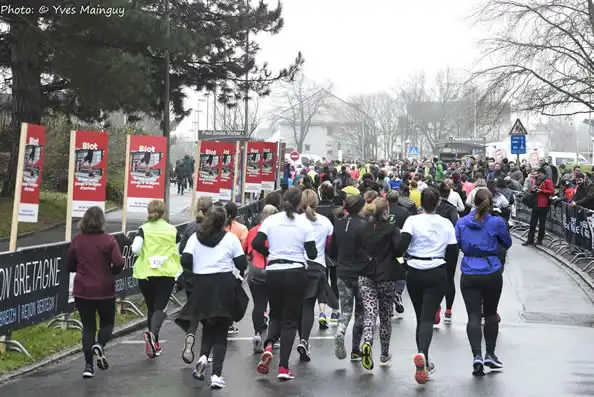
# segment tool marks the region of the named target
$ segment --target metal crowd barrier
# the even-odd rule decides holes
[[[31,359],[31,355],[19,341],[11,339],[11,332],[48,321],[47,327],[66,329],[82,329],[82,324],[71,316],[76,312],[72,290],[74,275],[66,270],[66,259],[70,242],[62,242],[19,249],[15,252],[0,253],[0,344],[4,344],[8,350],[21,352]],[[117,241],[124,260],[124,269],[116,278],[116,301],[118,310],[132,313],[143,317],[142,310],[128,297],[140,294],[137,280],[133,278],[133,267],[136,257],[132,252],[131,245],[137,231],[131,231],[125,234],[121,232],[113,234]],[[239,208],[237,220],[250,228],[259,223],[259,216],[264,206],[264,200],[259,200]],[[172,294],[169,301],[181,307],[181,302]],[[177,230],[183,232],[189,222],[176,225]]]

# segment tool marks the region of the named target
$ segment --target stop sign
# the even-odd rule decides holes
[[[295,161],[299,160],[300,156],[300,154],[298,152],[294,151],[290,153],[290,159],[295,162]]]

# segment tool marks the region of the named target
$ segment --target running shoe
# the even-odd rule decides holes
[[[435,315],[434,324],[436,325],[440,324],[441,320],[441,305],[440,305]]]
[[[195,368],[193,372],[193,377],[198,380],[203,381],[205,378],[205,373],[207,368],[208,362],[207,356],[206,355],[202,355],[198,360],[195,366]]]
[[[359,351],[352,351],[350,355],[350,361],[353,362],[357,362],[361,361],[363,356],[361,352]]]
[[[257,371],[262,374],[268,374],[269,372],[269,367],[271,362],[273,358],[272,350],[271,346],[267,346],[261,356],[260,362],[258,363],[257,367]]]
[[[320,313],[319,316],[319,328],[322,330],[328,329],[329,328],[326,316],[324,313]]]
[[[189,364],[193,363],[193,362],[195,358],[194,351],[193,351],[195,344],[195,336],[191,334],[187,334],[184,341],[184,346],[182,352],[182,358],[185,363]]]
[[[424,384],[428,382],[429,376],[427,369],[426,361],[424,353],[418,353],[414,358],[414,364],[416,368],[415,377],[416,382],[420,384]]]
[[[484,364],[487,368],[488,367],[493,370],[501,370],[504,368],[503,364],[498,358],[495,354],[490,354],[488,353],[485,355]]]
[[[257,334],[253,337],[252,342],[253,340],[253,352],[258,354],[263,352],[264,351],[263,344],[262,340],[261,335]]]
[[[300,356],[300,361],[305,362],[310,362],[311,360],[311,356],[308,341],[302,339],[298,345],[297,350]]]
[[[278,340],[274,343],[273,348],[275,349],[279,349],[280,347],[280,340]]]
[[[211,389],[221,389],[225,387],[226,385],[224,380],[223,377],[220,377],[216,375],[212,375],[211,380],[211,386],[210,384]]]
[[[213,359],[213,354],[214,353],[210,352],[207,360],[209,362],[207,363],[212,363]]]
[[[392,356],[389,352],[388,355],[381,355],[380,358],[380,367],[386,367],[391,365],[392,360]]]
[[[334,339],[335,345],[335,355],[338,359],[342,360],[346,358],[347,354],[346,352],[344,340],[345,338],[345,334],[341,332],[339,332],[335,335]]]
[[[160,343],[156,343],[155,346],[155,355],[156,357],[161,356],[162,352],[162,346],[161,348]]]
[[[451,325],[452,323],[452,310],[450,310],[446,309],[444,315],[444,324],[447,325]]]
[[[90,378],[94,377],[94,370],[93,365],[89,364],[88,364],[86,365],[85,366],[82,375],[83,378]]]
[[[153,333],[149,331],[148,331],[143,334],[143,336],[145,343],[145,352],[148,358],[152,359],[156,356],[156,352],[155,339]]]
[[[434,363],[435,362],[429,361],[427,365],[427,367],[428,381],[434,375],[436,371],[436,367]]]
[[[97,366],[100,370],[106,370],[110,367],[109,366],[108,362],[105,356],[103,348],[99,344],[95,344],[92,348],[93,353],[96,358],[96,362]]]
[[[339,321],[340,317],[340,313],[336,312],[331,313],[330,322],[335,323],[337,323]]]
[[[234,335],[238,333],[239,331],[240,330],[236,327],[232,325],[231,325],[228,330],[228,335]]]
[[[400,314],[404,313],[404,308],[402,298],[400,294],[397,294],[395,300],[395,309],[398,314]]]
[[[476,355],[473,360],[473,370],[472,375],[475,376],[481,376],[485,375],[484,368],[484,363],[483,359],[481,355]]]
[[[282,380],[290,380],[294,379],[294,374],[289,370],[291,369],[281,366],[279,368],[278,376],[277,374],[277,379]]]
[[[269,325],[269,321],[270,321],[268,312],[265,312],[264,315],[264,323],[263,325],[264,329],[267,329]]]
[[[374,363],[372,357],[372,345],[366,342],[362,346],[362,367],[368,370],[372,370],[374,367]]]

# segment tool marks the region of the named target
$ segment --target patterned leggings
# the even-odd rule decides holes
[[[359,285],[360,293],[364,308],[364,320],[363,341],[372,345],[373,343],[376,321],[379,314],[380,322],[380,334],[381,354],[386,357],[389,353],[390,341],[392,331],[391,320],[392,313],[396,292],[396,281],[374,281],[366,277],[359,277]]]
[[[339,298],[341,313],[337,332],[339,332],[344,334],[353,315],[353,305],[354,307],[354,321],[352,339],[352,352],[359,352],[363,331],[364,311],[359,292],[358,279],[356,278],[346,278],[344,279],[339,277],[338,280]]]

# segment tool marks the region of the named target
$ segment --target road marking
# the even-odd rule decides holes
[[[125,340],[120,342],[122,344],[143,344],[146,342],[143,340]],[[161,344],[167,342],[167,340],[162,340],[158,342]]]

